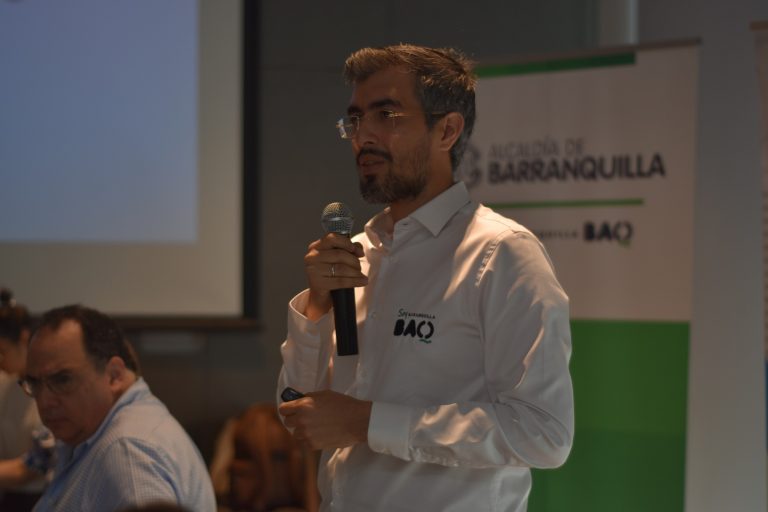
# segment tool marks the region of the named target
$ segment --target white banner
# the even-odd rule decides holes
[[[476,198],[525,225],[539,236],[553,258],[559,277],[572,301],[572,317],[628,320],[689,321],[691,313],[694,175],[697,73],[697,46],[677,46],[539,63],[479,68],[478,121],[460,173]]]

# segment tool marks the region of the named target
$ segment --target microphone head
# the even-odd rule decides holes
[[[326,233],[334,233],[346,235],[351,235],[354,222],[354,218],[349,208],[341,202],[335,202],[327,205],[322,212],[321,223]]]

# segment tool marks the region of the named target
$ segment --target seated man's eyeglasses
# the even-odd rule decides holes
[[[356,136],[359,131],[362,121],[365,120],[370,128],[377,131],[391,131],[395,129],[398,118],[419,115],[426,115],[422,112],[401,112],[385,109],[378,109],[363,113],[350,114],[339,119],[335,125],[342,139],[351,139]],[[425,114],[431,116],[441,116],[446,114],[443,112],[432,112]]]
[[[65,395],[71,392],[75,389],[77,383],[77,379],[74,373],[69,370],[63,370],[46,377],[39,378],[26,376],[18,381],[18,383],[24,392],[31,397],[36,397],[42,389],[43,384],[52,394],[59,395]]]

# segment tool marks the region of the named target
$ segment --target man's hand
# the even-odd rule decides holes
[[[42,475],[35,473],[24,464],[22,456],[17,458],[0,460],[0,489],[11,489],[19,487],[31,481],[36,478],[42,478]]]
[[[333,233],[329,233],[322,238],[311,243],[308,248],[308,253],[304,256],[305,270],[309,287],[309,300],[304,314],[311,320],[316,320],[330,310],[332,303],[330,292],[334,289],[349,288],[365,286],[368,281],[366,276],[362,273],[359,258],[364,256],[363,247],[358,243],[354,243],[346,236]]]
[[[306,393],[305,397],[279,405],[279,413],[284,416],[285,425],[293,431],[293,437],[313,450],[339,448],[366,442],[372,402],[359,400],[344,394],[326,390],[317,392]]]

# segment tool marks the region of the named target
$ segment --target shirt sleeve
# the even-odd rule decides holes
[[[333,335],[333,323],[331,314],[327,313],[316,322],[311,321],[301,313],[306,307],[309,291],[305,290],[292,299],[288,306],[287,337],[281,347],[283,364],[278,381],[277,394],[277,403],[281,403],[280,394],[287,385],[301,392],[306,392],[329,388],[332,371]]]
[[[570,450],[573,436],[573,391],[568,365],[571,351],[571,344],[567,297],[556,279],[550,262],[540,243],[530,234],[523,232],[507,232],[492,243],[476,276],[469,276],[474,282],[474,302],[484,355],[484,376],[489,398],[488,402],[449,403],[427,407],[374,403],[369,428],[369,446],[375,451],[412,461],[435,463],[447,466],[482,467],[515,466],[544,468],[557,467],[565,461]]]
[[[170,471],[174,463],[167,455],[157,449],[140,441],[129,438],[122,438],[110,444],[103,455],[103,464],[99,464],[99,474],[92,479],[93,492],[89,492],[89,498],[93,500],[94,510],[105,510],[105,506],[116,511],[131,507],[161,503],[180,504],[180,490],[176,488]]]

